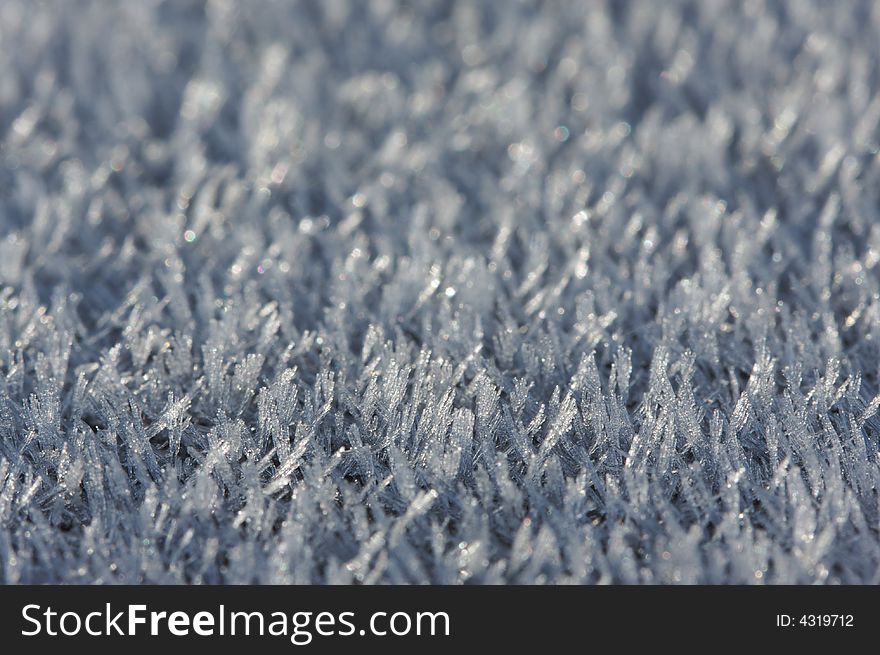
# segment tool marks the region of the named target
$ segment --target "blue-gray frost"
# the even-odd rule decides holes
[[[300,583],[834,583],[879,583],[880,287],[880,3],[753,0],[646,2],[363,1],[255,2],[1,0],[0,25],[0,582]]]

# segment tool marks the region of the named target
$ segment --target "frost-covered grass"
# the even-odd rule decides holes
[[[545,2],[251,2],[0,0],[0,582],[860,583],[880,583],[880,377],[880,55],[880,3],[864,1]]]

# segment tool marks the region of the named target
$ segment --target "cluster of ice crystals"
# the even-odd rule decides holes
[[[331,0],[296,3],[140,0],[133,2],[3,0],[0,8],[0,582],[327,583],[876,583],[880,582],[880,83],[880,4],[774,0],[588,2]]]

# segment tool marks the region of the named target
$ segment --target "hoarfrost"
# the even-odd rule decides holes
[[[221,2],[35,2],[0,1],[0,421],[0,582],[303,583],[880,583],[880,219],[878,5],[867,0],[839,6],[788,0],[653,3],[430,2],[411,7],[379,2],[256,3],[245,12]]]

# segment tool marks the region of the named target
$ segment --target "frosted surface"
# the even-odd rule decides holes
[[[880,136],[880,3],[807,1],[605,2],[120,2],[1,0],[0,28],[0,582],[375,583],[880,583],[878,516],[880,408]]]

